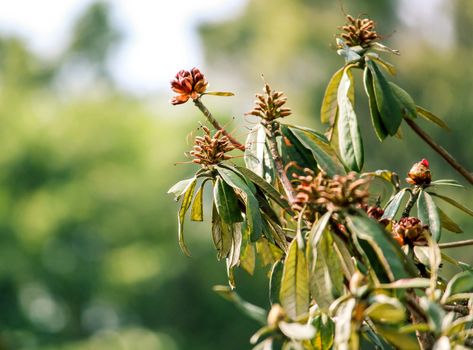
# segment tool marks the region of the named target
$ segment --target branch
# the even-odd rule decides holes
[[[413,192],[410,193],[410,199],[405,208],[402,214],[402,217],[409,217],[410,213],[411,210],[418,198],[420,192],[420,188],[416,187]]]
[[[467,170],[444,148],[433,140],[429,135],[416,124],[413,120],[405,118],[406,123],[412,128],[414,132],[418,135],[427,143],[442,157],[459,173],[471,184],[473,184],[473,174]]]
[[[407,308],[411,316],[412,323],[417,324],[426,323],[427,319],[423,311],[419,306],[418,299],[413,290],[407,290],[406,297],[407,304]],[[435,342],[434,336],[429,332],[416,331],[417,338],[422,350],[428,350],[432,349]]]
[[[461,314],[462,316],[466,316],[470,314],[470,311],[468,307],[463,305],[443,305],[443,309],[450,312],[452,311]]]
[[[463,241],[459,241],[453,242],[437,244],[440,249],[446,249],[450,248],[461,247],[466,246],[473,245],[473,240],[464,240]]]
[[[222,133],[226,136],[227,136],[230,141],[234,146],[242,151],[246,150],[245,149],[245,146],[239,142],[224,129],[212,115],[211,113],[203,103],[202,103],[202,102],[199,96],[199,98],[193,100],[195,104],[204,115],[207,119],[214,127],[214,128],[218,130],[222,130]]]
[[[267,131],[267,139],[270,153],[276,168],[278,176],[285,191],[288,199],[289,204],[293,204],[295,197],[295,192],[291,183],[287,175],[280,155],[278,150],[277,143],[275,135],[275,123],[262,122]]]

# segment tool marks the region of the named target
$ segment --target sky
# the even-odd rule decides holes
[[[203,58],[195,28],[200,21],[220,21],[239,14],[248,0],[109,0],[114,9],[114,19],[125,34],[125,40],[111,63],[113,73],[120,86],[128,90],[138,92],[152,92],[166,87],[177,71],[203,65]],[[67,43],[69,31],[75,19],[94,0],[0,0],[0,33],[20,35],[27,41],[28,46],[43,57],[54,58]]]

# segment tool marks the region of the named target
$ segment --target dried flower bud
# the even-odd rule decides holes
[[[196,68],[194,68],[190,71],[182,70],[177,73],[175,78],[171,82],[171,86],[172,90],[178,94],[171,99],[171,104],[176,105],[181,104],[187,102],[191,98],[194,100],[198,98],[201,94],[205,92],[208,84],[203,74]]]
[[[366,18],[362,19],[358,18],[356,19],[348,14],[346,17],[347,21],[345,25],[339,28],[343,31],[339,36],[344,39],[347,45],[351,47],[356,46],[360,46],[364,48],[368,47],[375,41],[379,40],[380,37],[375,30],[375,23],[373,20]]]
[[[288,116],[293,112],[288,108],[282,108],[285,104],[287,102],[287,98],[285,97],[283,92],[277,91],[272,91],[269,85],[265,84],[264,89],[263,87],[264,94],[256,94],[256,99],[254,108],[249,112],[245,114],[249,115],[253,115],[269,121]]]
[[[414,217],[402,217],[398,222],[393,224],[393,237],[402,245],[406,244],[415,245],[427,245],[425,235],[429,233],[428,226],[422,224],[418,218]]]
[[[223,135],[223,131],[219,130],[212,136],[210,135],[210,131],[207,127],[203,126],[204,136],[196,136],[194,143],[193,150],[190,151],[190,155],[194,157],[193,162],[201,165],[205,167],[216,164],[224,160],[233,158],[225,153],[232,151],[234,147],[229,140],[227,136]]]
[[[406,179],[407,182],[412,185],[417,185],[421,186],[430,184],[431,180],[431,174],[429,166],[429,162],[425,159],[423,159],[419,162],[414,164],[410,170]]]

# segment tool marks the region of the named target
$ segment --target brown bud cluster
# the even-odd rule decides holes
[[[248,115],[252,115],[260,117],[268,121],[271,121],[275,119],[285,117],[291,115],[291,109],[283,107],[287,101],[287,97],[285,97],[283,92],[271,90],[270,86],[267,84],[265,84],[264,89],[264,94],[256,94],[255,106],[252,111],[245,114]]]
[[[427,245],[427,241],[425,237],[426,234],[430,234],[427,226],[422,224],[418,218],[414,217],[402,217],[399,221],[394,223],[392,230],[393,237],[401,246],[407,244],[412,245],[423,246]]]
[[[429,185],[431,181],[431,174],[429,166],[429,162],[425,159],[423,159],[419,162],[414,164],[410,170],[406,179],[407,182],[412,185],[417,185],[422,186]]]
[[[373,20],[366,18],[363,19],[357,18],[356,19],[350,15],[346,15],[347,21],[345,25],[339,28],[343,31],[340,36],[344,39],[347,45],[351,47],[356,46],[360,46],[364,48],[369,47],[371,43],[380,39],[380,37],[375,30],[375,23]]]
[[[333,211],[337,211],[343,208],[365,206],[369,196],[368,188],[369,180],[365,178],[359,178],[355,172],[351,172],[346,175],[336,175],[332,178],[328,177],[325,173],[320,172],[316,177],[311,169],[304,169],[305,176],[301,175],[293,174],[293,176],[299,183],[295,189],[296,195],[292,207],[297,212],[304,210],[303,214],[305,219],[310,222],[314,221],[317,212],[323,213],[327,210]]]
[[[233,150],[235,148],[232,144],[227,136],[223,135],[223,130],[218,130],[212,138],[209,130],[206,126],[201,126],[204,131],[204,136],[198,136],[195,138],[193,150],[189,154],[194,157],[193,162],[205,166],[213,165],[225,160],[233,158],[225,153]]]
[[[205,92],[207,87],[208,83],[206,79],[199,69],[194,68],[190,71],[182,70],[177,73],[175,78],[171,82],[171,86],[172,90],[178,94],[171,99],[171,104],[176,105],[181,104],[187,102],[191,98],[194,100],[198,98],[201,94]]]
[[[376,220],[381,222],[384,226],[388,224],[388,220],[385,219],[381,220],[382,217],[384,213],[384,210],[380,207],[378,205],[372,206],[366,205],[368,204],[364,204],[359,207],[366,212],[369,217]]]

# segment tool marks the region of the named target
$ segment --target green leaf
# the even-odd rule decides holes
[[[297,319],[301,316],[307,314],[309,310],[309,287],[308,270],[306,258],[304,252],[298,248],[297,241],[294,239],[291,244],[287,256],[285,257],[280,293],[280,298],[281,304],[289,317],[293,320]]]
[[[425,311],[428,321],[429,326],[432,332],[437,335],[441,333],[442,329],[442,322],[445,317],[445,312],[439,304],[431,301],[425,297],[420,297],[419,300],[419,306]]]
[[[464,271],[455,275],[448,283],[441,301],[445,303],[449,297],[455,294],[462,293],[473,293],[473,273],[470,271]]]
[[[310,339],[314,337],[316,333],[316,329],[310,324],[302,324],[294,322],[292,323],[281,321],[278,325],[282,333],[286,336],[291,339],[298,340],[306,340]]]
[[[241,213],[238,204],[238,198],[231,187],[224,182],[220,177],[217,177],[214,187],[214,201],[217,211],[221,218],[223,222],[227,224],[231,224],[242,221]]]
[[[316,334],[314,338],[310,340],[310,345],[316,350],[327,350],[331,349],[334,341],[335,329],[335,324],[327,315],[322,313],[314,318],[312,324],[316,330]]]
[[[319,167],[326,172],[328,176],[333,176],[337,174],[345,174],[345,170],[336,153],[330,145],[327,139],[323,136],[312,130],[302,128],[294,126],[289,126],[289,128],[306,149],[311,151]]]
[[[313,298],[321,309],[327,311],[334,300],[338,298],[343,293],[343,271],[340,265],[340,260],[334,248],[332,237],[329,230],[325,230],[316,245],[308,248],[310,280],[310,291]]]
[[[403,89],[397,85],[391,82],[389,82],[392,91],[397,99],[404,117],[411,119],[415,119],[417,116],[417,109],[414,101],[410,95]]]
[[[388,326],[380,325],[382,324],[376,324],[375,331],[384,338],[391,344],[395,346],[395,348],[405,350],[420,350],[419,344],[415,336],[409,334],[401,333],[400,334],[399,330]]]
[[[222,259],[227,257],[230,252],[233,243],[233,239],[231,230],[230,226],[222,222],[220,217],[214,204],[212,207],[212,238],[215,246],[217,250],[217,256],[218,260]]]
[[[431,112],[419,106],[416,106],[416,110],[418,115],[427,120],[446,130],[450,131],[450,129],[448,125],[441,119],[435,115]]]
[[[389,135],[383,124],[381,120],[381,117],[377,103],[373,85],[373,79],[372,74],[367,66],[364,71],[364,83],[365,91],[367,95],[369,100],[369,104],[371,119],[375,132],[379,140],[382,141]]]
[[[473,210],[470,209],[466,207],[449,197],[437,194],[438,193],[429,192],[429,194],[439,198],[454,206],[467,214],[468,214],[471,216],[473,216]]]
[[[367,241],[376,254],[383,266],[388,277],[392,281],[404,278],[414,277],[416,274],[416,269],[413,264],[402,251],[399,245],[385,229],[377,222],[367,217],[363,212],[359,211],[357,215],[350,215],[346,217],[349,230],[359,238]]]
[[[430,285],[430,280],[426,278],[408,278],[406,279],[401,279],[391,283],[382,284],[381,283],[379,287],[382,289],[399,289],[420,288],[428,288]]]
[[[353,86],[353,76],[348,68],[343,74],[342,78],[338,87],[338,92],[337,96],[338,102],[338,120],[337,124],[340,155],[346,167],[359,173],[363,167],[363,143],[358,125],[358,121],[352,104],[348,96],[348,92],[352,84]]]
[[[329,222],[332,213],[333,212],[329,211],[328,212],[323,215],[323,216],[319,218],[317,222],[313,224],[309,236],[308,243],[311,247],[312,249],[316,249],[318,243]]]
[[[176,202],[177,201],[178,201],[182,195],[186,192],[191,185],[196,179],[197,178],[193,177],[188,179],[182,180],[177,183],[170,188],[167,193],[170,194],[174,194]]]
[[[244,156],[244,159],[246,167],[262,177],[264,176],[264,156],[266,135],[264,126],[260,123],[259,123],[251,129],[246,140]]]
[[[370,56],[370,58],[382,67],[388,72],[392,75],[396,75],[396,69],[394,65],[388,62],[381,59],[382,58]]]
[[[246,168],[237,166],[236,168],[248,179],[254,183],[258,187],[270,198],[276,202],[281,208],[285,209],[291,213],[292,211],[289,204],[285,198],[270,184],[263,179],[252,171]]]
[[[205,95],[222,96],[234,96],[234,93],[230,92],[211,91],[210,92],[206,92],[201,95]]]
[[[383,213],[382,219],[387,219],[392,220],[395,216],[397,213],[402,202],[404,196],[406,192],[406,189],[402,189],[404,190],[399,191],[395,196],[391,198],[384,210],[384,215]]]
[[[356,301],[354,298],[350,298],[350,299],[337,309],[337,321],[335,325],[335,330],[334,349],[342,349],[359,350],[359,338],[358,333],[354,326],[352,317],[354,310],[356,306]]]
[[[196,178],[194,177],[190,183],[188,183],[184,190],[183,195],[183,199],[178,214],[178,237],[179,245],[181,249],[186,255],[190,256],[190,253],[185,243],[184,238],[184,221],[185,215],[191,204],[194,191],[196,184]]]
[[[214,286],[213,289],[214,291],[225,299],[234,303],[236,307],[246,315],[251,318],[263,325],[265,325],[267,316],[266,310],[245,301],[240,297],[237,293],[227,286],[222,286]]]
[[[337,92],[339,84],[343,74],[345,67],[342,67],[332,76],[326,88],[324,96],[322,101],[321,110],[320,114],[322,123],[329,123],[333,125],[338,108],[337,96]]]
[[[260,257],[263,267],[269,264],[273,264],[282,258],[283,254],[282,250],[275,245],[270,242],[265,238],[261,237],[256,243],[256,250]]]
[[[253,243],[258,240],[262,233],[262,226],[263,228],[262,220],[259,208],[259,204],[252,191],[245,180],[237,173],[232,170],[225,167],[220,166],[216,166],[215,168],[225,182],[236,190],[241,191],[245,194],[246,217],[247,221],[248,228],[250,231],[250,238]]]
[[[422,190],[418,196],[417,205],[418,216],[424,225],[428,225],[433,238],[436,243],[440,240],[441,228],[439,213],[435,204],[431,196],[427,192]]]
[[[463,233],[463,231],[460,226],[456,223],[443,211],[439,208],[437,207],[438,212],[441,224],[442,227],[452,232],[457,233]]]
[[[288,176],[290,180],[293,180],[293,173],[296,173],[300,175],[304,175],[302,170],[303,168],[316,169],[317,167],[317,163],[311,151],[309,153],[307,149],[291,131],[288,126],[281,124],[280,128],[282,136],[279,140],[279,146],[282,160],[285,166],[295,162],[301,169],[296,168],[298,167],[291,167],[291,171],[288,171]]]
[[[386,295],[379,294],[370,298],[369,301],[370,305],[368,307],[365,311],[365,315],[372,319],[373,321],[378,322],[392,324],[400,323],[406,319],[406,311],[404,307],[401,302],[397,299],[386,296]]]
[[[207,180],[204,180],[201,185],[196,194],[191,208],[191,220],[194,221],[203,221],[203,191],[205,184]]]
[[[371,60],[367,60],[366,63],[372,74],[373,80],[373,86],[376,100],[382,123],[388,134],[392,136],[396,134],[402,121],[401,107],[399,105],[390,85],[375,63]]]
[[[455,180],[449,179],[443,179],[439,180],[433,181],[430,183],[430,186],[448,186],[464,188],[464,186],[460,184]]]
[[[271,305],[280,303],[279,297],[282,277],[284,264],[280,259],[273,264],[271,271],[269,283],[269,298]]]

